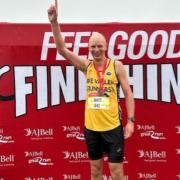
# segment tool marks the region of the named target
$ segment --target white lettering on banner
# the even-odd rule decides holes
[[[159,140],[166,139],[166,137],[164,137],[164,133],[160,133],[152,131],[145,131],[147,132],[143,132],[141,133],[141,137],[151,137],[153,139]]]
[[[66,43],[66,47],[69,48],[73,48],[73,52],[76,52],[74,53],[79,54],[80,50],[80,48],[88,48],[88,42],[84,43],[81,42],[82,37],[90,37],[91,33],[92,32],[62,32],[62,35],[64,40],[64,42],[66,37],[75,37],[74,43],[73,44],[71,43]],[[48,52],[48,50],[53,48],[56,49],[55,42],[51,43],[50,40],[53,36],[53,33],[51,32],[45,32],[44,37],[42,49],[41,56],[41,60],[47,60]],[[56,60],[65,60],[61,55],[57,53],[56,58]],[[83,55],[83,57],[87,58],[87,55]],[[73,45],[74,44],[74,47]]]
[[[112,177],[109,175],[103,174],[102,179],[105,180],[112,180]],[[124,180],[128,180],[129,179],[127,175],[125,175],[124,178]]]
[[[81,174],[63,174],[62,177],[63,175],[63,180],[80,180],[81,178]]]
[[[163,132],[156,132],[155,125],[146,125],[148,124],[144,125],[141,125],[137,124],[137,131],[140,131],[140,137],[149,137],[156,140],[161,140],[166,139],[166,138]]]
[[[34,151],[32,152],[26,151],[23,153],[25,154],[25,158],[27,158],[28,164],[37,164],[43,166],[51,166],[55,164],[53,163],[51,158],[46,158],[42,157],[44,153],[42,152],[44,151],[38,151],[40,152]]]
[[[129,74],[130,70],[130,66],[129,65],[125,65],[126,70],[129,78],[129,82],[133,87],[133,93],[135,98],[138,99],[144,99],[145,97],[144,92],[145,86],[147,87],[147,96],[146,98],[149,100],[158,100],[158,89],[161,89],[161,98],[162,102],[172,102],[172,89],[173,91],[175,100],[177,104],[180,104],[180,64],[177,64],[177,71],[176,69],[177,74],[175,76],[175,72],[173,70],[173,65],[171,64],[162,64],[161,67],[162,71],[161,72],[161,78],[160,83],[161,81],[161,87],[157,87],[157,83],[160,77],[158,77],[158,69],[159,68],[155,67],[159,65],[147,65],[146,72],[145,70],[145,66],[141,65],[132,65],[132,70],[133,74],[131,77]],[[120,97],[122,98],[124,97],[123,92],[121,87],[120,89]],[[152,78],[153,76],[154,82],[151,82]],[[145,77],[147,80],[146,84],[145,83]]]
[[[26,83],[25,79],[28,77],[32,77],[33,75],[33,67],[31,66],[22,66],[20,67],[16,67],[14,68],[15,78],[15,90],[16,102],[15,100],[16,108],[16,116],[19,116],[23,114],[26,114],[27,96],[28,94],[32,94],[32,83]]]
[[[138,151],[138,156],[139,158],[143,158],[145,160],[143,161],[150,162],[167,162],[167,157],[166,153],[168,152],[164,151],[150,151],[138,150],[137,153]]]
[[[177,71],[177,74],[175,78],[174,73],[173,66],[169,64],[162,64],[161,66],[162,72],[161,70],[162,84],[161,82],[162,86],[162,101],[165,102],[171,102],[171,96],[172,94],[170,93],[171,89],[172,88],[175,95],[176,100],[179,105],[180,103],[180,81],[176,81],[180,79],[180,71]],[[177,68],[180,69],[180,64],[179,65],[178,63]]]
[[[0,163],[5,163],[14,162],[15,160],[14,159],[14,155],[0,155]]]
[[[80,126],[62,126],[63,130],[63,131],[65,134],[66,138],[74,138],[80,140],[84,140],[85,138],[84,139],[84,135],[81,131],[80,133]]]
[[[180,50],[175,50],[176,41],[178,37],[180,34],[180,30],[171,30],[170,33],[164,30],[157,30],[149,34],[145,31],[141,30],[137,30],[132,33],[133,34],[128,35],[127,32],[123,31],[118,31],[112,32],[112,33],[109,40],[108,49],[108,57],[115,59],[125,59],[126,54],[129,59],[136,60],[141,59],[145,54],[150,59],[159,59],[163,57],[164,56],[167,58],[180,58]],[[66,47],[71,49],[77,54],[89,59],[91,57],[90,53],[87,58],[87,54],[81,55],[80,51],[81,49],[82,48],[88,48],[88,39],[87,42],[82,42],[82,38],[85,37],[90,37],[90,35],[94,32],[62,32],[62,35],[64,39],[64,41],[66,37],[70,37],[74,39],[73,45],[72,43],[66,43]],[[53,36],[52,32],[45,32],[42,47],[41,56],[41,60],[44,60],[43,61],[48,59],[48,51],[51,49],[56,49],[55,43],[50,41],[51,40]],[[160,47],[158,51],[159,52],[155,52],[155,46],[158,38],[162,39],[161,40],[160,44],[158,44]],[[137,39],[138,39],[141,38],[141,44],[138,44],[139,48],[139,51],[135,53],[134,51],[137,44]],[[56,60],[65,60],[62,56],[57,53],[56,58]],[[123,39],[117,44],[116,45],[117,40],[118,39]],[[115,54],[115,50],[119,51],[119,52]]]
[[[14,141],[12,136],[10,135],[4,135],[4,130],[2,129],[0,129],[0,144],[7,144],[16,142]]]
[[[5,155],[1,154],[0,157],[0,167],[10,167],[15,166],[15,155],[13,154]]]
[[[38,86],[37,91],[37,109],[47,108],[48,106],[48,87],[47,72],[47,67],[43,66],[44,67],[39,66],[35,67],[37,68],[36,75],[37,73],[37,88]]]
[[[64,97],[66,103],[70,102],[75,101],[75,83],[74,85],[75,80],[74,69],[76,69],[72,66],[67,66],[66,69],[66,82],[65,84],[64,77],[62,70],[60,66],[52,66],[51,69],[51,91],[52,95],[51,100],[51,104],[52,106],[57,105],[61,104],[60,103],[61,96],[60,95],[60,89],[61,87]]]
[[[157,174],[155,173],[147,173],[139,172],[138,175],[138,179],[148,179],[155,180],[157,178]]]
[[[53,106],[60,105],[63,97],[65,103],[69,103],[77,101],[85,100],[86,92],[86,80],[84,75],[78,71],[77,74],[73,66],[66,66],[63,70],[61,66],[14,66],[15,92],[15,113],[16,117],[23,115],[27,113],[28,104],[28,100],[27,96],[31,96],[32,92],[37,95],[37,109],[48,108],[48,105]],[[178,104],[180,104],[180,64],[177,64],[176,67],[171,64],[145,64],[147,65],[139,64],[133,65],[125,65],[130,84],[133,88],[134,99],[143,99],[166,102],[170,102],[174,101]],[[121,86],[119,92],[120,98],[124,98],[123,92]],[[26,82],[27,78],[36,78],[36,81]],[[47,79],[50,79],[51,84],[48,84]],[[75,89],[77,89],[77,97],[76,94]],[[46,88],[50,86],[50,89]],[[37,89],[34,92],[33,89]]]
[[[137,130],[155,130],[155,125],[147,125],[149,124],[143,125],[137,124]]]
[[[50,68],[51,80],[51,104],[52,106],[57,105],[59,105],[61,101],[61,96],[60,92],[62,91],[62,94],[66,103],[75,101],[75,73],[74,69],[76,69],[72,66],[66,66],[66,73],[65,78],[61,67],[62,66],[51,66]],[[16,108],[16,117],[27,113],[27,96],[28,94],[32,94],[32,83],[26,83],[26,78],[31,77],[33,77],[33,66],[15,66],[14,70],[15,80],[15,86]],[[47,67],[43,66],[38,66],[36,67],[37,91],[37,109],[41,109],[47,107],[48,103],[48,96],[47,98],[48,93],[47,84],[48,84],[47,79]],[[79,89],[79,93],[80,100],[82,100],[85,96],[85,88],[81,89]],[[84,74],[79,73],[78,77],[82,80],[82,75]],[[41,95],[41,93],[43,89],[43,93]],[[82,93],[83,91],[83,95],[80,95]],[[66,81],[65,83],[65,79],[66,77]],[[85,80],[82,81],[85,82]]]
[[[164,56],[167,58],[179,58],[180,56],[180,50],[176,53],[175,50],[176,40],[180,34],[180,30],[172,30],[171,29],[169,37],[167,32],[163,30],[159,30],[155,31],[150,35],[145,31],[140,30],[133,32],[129,38],[127,32],[121,31],[117,31],[112,34],[110,38],[108,49],[108,57],[116,59],[125,59],[126,54],[128,56],[127,57],[133,60],[137,60],[142,58],[145,54],[150,59],[159,59],[163,57]],[[156,55],[154,51],[156,43],[158,37],[159,35],[162,39],[159,52]],[[134,49],[136,45],[137,37],[141,37],[142,41],[141,40],[140,48],[138,54],[134,54]],[[122,40],[127,40],[126,43],[120,42],[117,46],[117,50],[119,50],[119,54],[114,54],[115,49],[116,41],[118,38],[122,38]]]
[[[47,178],[43,177],[25,177],[24,180],[53,180],[53,177],[45,177]]]
[[[40,152],[35,151],[31,152],[27,151],[24,152],[26,158],[27,157],[32,157],[39,156],[43,156],[43,151],[38,151]]]
[[[50,129],[33,129],[27,128],[29,129],[23,129],[26,131],[26,135],[24,136],[38,136],[36,137],[43,136],[48,136],[53,135],[53,129],[52,128]]]
[[[77,152],[71,151],[64,151],[62,152],[64,155],[64,159],[70,162],[70,163],[85,162],[83,163],[89,162],[88,156],[88,152],[76,151]]]
[[[4,144],[14,143],[16,141],[14,141],[12,136],[10,136],[0,135],[0,145],[1,143]]]
[[[81,159],[87,159],[88,157],[88,153],[86,152],[79,152],[81,151],[77,152],[73,152],[66,151],[62,152],[64,153],[64,159],[76,159],[74,160]]]
[[[28,160],[28,164],[38,164],[44,166],[54,165],[54,162],[53,164],[52,159],[48,158],[36,157],[32,159],[30,159]]]

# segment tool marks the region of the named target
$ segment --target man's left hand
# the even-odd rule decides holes
[[[125,127],[124,131],[124,135],[125,139],[130,138],[134,132],[134,122],[128,121]]]

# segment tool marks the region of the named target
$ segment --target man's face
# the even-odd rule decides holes
[[[106,45],[106,41],[104,37],[98,34],[93,36],[92,36],[89,41],[89,51],[90,51],[92,55],[95,60],[100,60],[104,58],[105,56],[105,52],[107,49]]]

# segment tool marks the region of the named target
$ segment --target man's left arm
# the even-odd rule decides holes
[[[127,123],[125,127],[124,135],[126,139],[132,136],[132,135],[134,131],[134,118],[135,108],[135,104],[132,91],[130,87],[124,66],[121,61],[116,61],[115,64],[116,72],[117,76],[122,88],[125,98],[126,105],[127,115],[128,118]]]

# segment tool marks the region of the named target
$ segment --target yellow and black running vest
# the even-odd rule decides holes
[[[118,81],[115,70],[115,60],[109,60],[108,66],[107,67],[104,73],[104,86],[105,92],[104,94],[99,96],[98,94],[99,86],[97,73],[95,68],[93,62],[90,63],[87,69],[86,80],[87,78],[87,90],[85,110],[85,127],[88,129],[95,131],[106,131],[111,130],[115,128],[120,125],[119,106],[118,101],[118,97],[117,93],[118,89]]]

